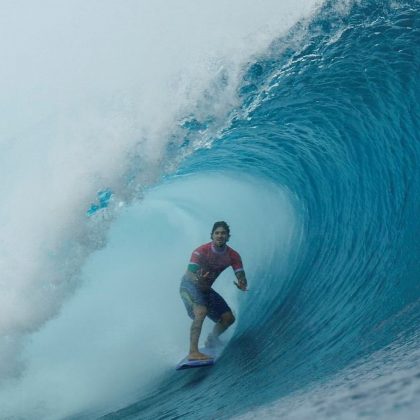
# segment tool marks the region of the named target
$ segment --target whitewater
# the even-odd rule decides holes
[[[3,1],[0,7],[0,194],[0,419],[115,419],[392,418],[414,419],[420,408],[420,239],[420,133],[420,3],[416,1],[271,1],[154,1],[31,2],[23,0],[15,2]],[[190,323],[177,290],[192,250],[208,240],[212,224],[217,220],[226,220],[232,228],[230,245],[241,253],[251,290],[243,295],[233,285],[234,274],[227,269],[214,285],[234,310],[237,322],[224,338],[227,347],[213,368],[176,372],[173,367],[187,352]],[[204,335],[212,326],[206,322]]]

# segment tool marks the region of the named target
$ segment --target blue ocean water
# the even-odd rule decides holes
[[[210,370],[167,373],[136,402],[104,418],[137,419],[208,419],[258,415],[258,409],[277,401],[278,409],[265,413],[266,417],[314,418],[350,416],[414,418],[416,400],[419,396],[419,369],[420,273],[419,266],[420,200],[420,108],[420,5],[418,1],[380,2],[361,1],[351,5],[347,13],[338,13],[335,2],[328,2],[308,25],[298,24],[285,36],[278,38],[260,58],[249,64],[240,88],[241,102],[210,146],[197,150],[184,160],[174,177],[198,174],[228,173],[238,177],[248,176],[250,184],[259,182],[281,186],[288,193],[300,225],[300,237],[295,239],[287,272],[281,272],[274,245],[263,255],[253,276],[260,279],[241,303],[238,325],[220,361]],[[351,393],[332,411],[324,410],[335,387],[322,397],[322,386],[348,368],[361,365],[351,387],[369,383],[376,389],[375,379],[383,375],[391,379],[381,386],[381,397],[368,391]],[[318,389],[320,401],[294,417],[293,412],[305,399],[293,401],[294,392]],[[192,118],[186,129],[184,148],[188,146],[189,139],[213,123]],[[251,224],[269,226],[278,215],[263,210]],[[411,357],[412,372],[398,383],[400,361]],[[362,363],[377,354],[374,377]],[[251,247],[261,247],[265,237],[251,239]],[[288,412],[281,412],[282,400],[287,397],[289,402]],[[394,379],[400,393],[389,385]],[[175,147],[167,153],[180,153]],[[388,412],[380,411],[389,403]]]
[[[54,17],[37,26],[32,37],[36,42],[39,28],[47,27],[29,75],[24,76],[36,101],[16,90],[11,93],[23,102],[9,102],[1,108],[8,122],[0,125],[2,136],[2,224],[0,299],[0,419],[112,419],[389,418],[416,419],[420,398],[420,242],[420,165],[420,37],[420,1],[326,1],[311,15],[309,2],[291,28],[286,23],[274,34],[269,26],[270,45],[238,42],[240,52],[227,46],[228,55],[248,57],[226,65],[224,56],[206,61],[186,52],[207,54],[199,27],[222,20],[222,2],[217,3],[215,16],[205,2],[182,2],[184,9],[172,9],[164,2],[155,7],[131,1],[124,7],[105,2],[49,7]],[[251,290],[241,295],[232,284],[233,273],[224,273],[215,285],[236,313],[237,321],[225,338],[226,348],[213,368],[176,372],[174,366],[187,352],[189,321],[178,295],[179,282],[193,248],[209,240],[209,231],[214,220],[227,220],[232,229],[231,246],[242,254]],[[178,43],[191,20],[189,13],[202,19],[188,48],[161,39],[179,21]],[[164,71],[184,61],[192,62],[191,72],[173,81]],[[13,9],[14,15],[29,34],[31,18]],[[17,48],[21,40],[27,60],[29,39],[15,38]],[[259,17],[259,10],[240,15],[240,19]],[[222,38],[227,45],[239,26]],[[70,79],[59,79],[70,68]],[[143,39],[135,31],[144,25]],[[18,131],[10,129],[16,119]],[[31,77],[40,83],[34,89]],[[62,59],[49,63],[56,54]]]

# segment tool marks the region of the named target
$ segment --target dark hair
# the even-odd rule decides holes
[[[211,233],[211,237],[212,236],[214,232],[217,228],[222,227],[226,230],[227,234],[227,239],[231,238],[230,237],[230,229],[228,224],[224,221],[219,221],[214,223]]]

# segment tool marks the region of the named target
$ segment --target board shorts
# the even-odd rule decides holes
[[[217,322],[220,320],[222,315],[227,312],[231,312],[230,308],[224,299],[214,290],[212,288],[207,291],[203,291],[195,284],[190,280],[184,276],[181,282],[180,289],[180,294],[186,308],[188,314],[191,319],[194,319],[193,304],[206,306],[208,311],[207,315],[212,321]]]

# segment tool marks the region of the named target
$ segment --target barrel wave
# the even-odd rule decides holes
[[[253,278],[260,279],[241,306],[239,324],[221,360],[211,371],[167,376],[149,397],[115,414],[115,418],[230,418],[278,399],[278,416],[281,412],[281,398],[303,388],[317,387],[345,368],[396,342],[403,349],[417,337],[419,315],[418,220],[419,200],[419,33],[418,3],[404,3],[393,6],[372,3],[352,7],[346,17],[338,16],[331,4],[310,24],[305,38],[296,49],[292,48],[294,33],[275,42],[268,56],[250,65],[241,88],[243,102],[218,140],[209,150],[197,152],[182,165],[182,174],[206,171],[232,171],[237,177],[244,173],[280,186],[289,193],[301,226],[301,233],[293,244],[293,263],[280,275],[277,255],[262,255]],[[345,413],[381,415],[381,407],[367,404],[370,396],[367,390],[357,401],[347,401],[330,409],[338,415]],[[328,414],[328,398],[320,396],[321,408],[309,408],[301,417],[316,415],[320,418]],[[282,215],[263,210],[260,216],[250,224],[271,224]],[[405,414],[399,393],[387,406],[388,416],[395,410]],[[266,237],[250,238],[250,248],[263,247]],[[390,398],[392,389],[385,384],[382,399]],[[399,356],[393,355],[396,371]],[[294,416],[291,408],[284,416]]]
[[[107,226],[106,247],[89,258],[83,267],[86,283],[57,318],[39,333],[30,352],[41,355],[44,343],[55,343],[77,349],[65,368],[60,357],[38,363],[39,371],[47,363],[66,374],[78,364],[86,369],[86,389],[99,389],[91,404],[62,397],[50,390],[50,399],[66,400],[59,410],[42,411],[44,418],[94,418],[115,419],[340,418],[413,418],[419,408],[420,382],[420,288],[419,284],[420,184],[420,6],[418,1],[364,2],[326,2],[313,16],[298,22],[243,64],[232,105],[226,114],[211,105],[229,85],[229,74],[221,72],[194,110],[176,121],[160,162],[151,170],[142,159],[132,156],[123,176],[126,190],[103,184],[107,202],[82,216],[90,223]],[[189,321],[176,290],[193,248],[206,241],[213,221],[225,220],[232,226],[231,246],[243,256],[250,290],[242,295],[232,286],[233,273],[225,273],[215,282],[236,313],[236,324],[225,340],[226,348],[213,368],[175,372],[174,366],[187,350]],[[137,163],[141,168],[145,188],[137,195]],[[122,191],[130,191],[130,205],[121,210]],[[89,344],[75,346],[74,337]],[[118,376],[104,364],[117,366]]]

